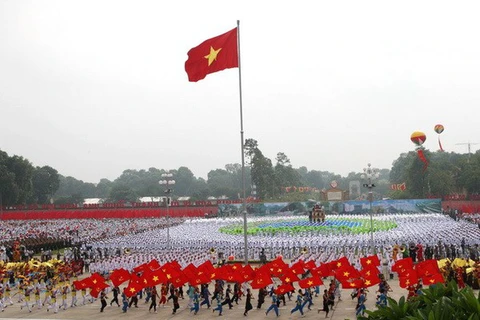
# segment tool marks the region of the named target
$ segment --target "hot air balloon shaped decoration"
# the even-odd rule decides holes
[[[416,131],[411,134],[410,140],[417,146],[417,153],[420,160],[424,163],[424,169],[423,167],[424,172],[426,170],[428,166],[428,162],[421,147],[426,140],[426,136],[424,132]]]
[[[440,139],[440,135],[444,130],[444,126],[440,124],[438,124],[434,126],[434,130],[438,135],[438,141],[440,149],[440,151],[444,151],[444,150],[441,143]]]

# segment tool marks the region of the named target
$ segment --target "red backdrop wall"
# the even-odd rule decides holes
[[[442,208],[447,211],[447,207],[453,209],[457,209],[463,211],[461,212],[470,213],[476,213],[480,212],[480,201],[476,200],[468,200],[460,201],[457,200],[453,201],[442,201]]]
[[[0,216],[0,220],[23,220],[46,219],[92,219],[115,218],[139,218],[164,217],[168,214],[166,208],[127,208],[125,209],[93,209],[53,210],[30,210],[8,211],[3,211]],[[218,210],[218,206],[214,206],[210,207],[169,207],[169,217],[204,217],[206,213],[212,213],[216,214]]]

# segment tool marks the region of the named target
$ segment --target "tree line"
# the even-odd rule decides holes
[[[86,198],[101,198],[107,201],[136,201],[139,197],[164,195],[165,186],[158,184],[166,170],[154,168],[138,170],[127,169],[115,180],[102,179],[97,183],[85,182],[70,176],[65,177],[49,166],[36,167],[26,159],[18,155],[11,156],[0,150],[0,202],[4,205],[42,203],[80,203]],[[394,199],[411,198],[442,197],[454,193],[467,194],[471,196],[480,195],[480,151],[473,154],[461,154],[423,150],[429,164],[426,170],[415,152],[402,153],[393,163],[391,169],[381,169],[379,178],[375,182],[374,195],[376,199],[388,197]],[[355,181],[362,183],[360,170],[350,173],[345,177],[328,171],[310,170],[303,166],[294,169],[288,156],[279,151],[273,161],[262,153],[257,140],[247,139],[245,143],[246,166],[245,171],[247,196],[255,196],[266,201],[301,201],[309,199],[320,200],[320,190],[329,189],[332,181],[336,181],[338,188],[350,191],[350,199],[365,199],[367,190],[362,187],[358,188],[358,183],[350,187],[350,182]],[[173,197],[187,196],[194,200],[204,200],[211,196],[235,199],[242,197],[242,169],[240,164],[234,163],[218,169],[211,170],[206,179],[197,176],[187,167],[183,166],[170,171],[175,181]],[[405,183],[406,190],[390,190],[391,183],[397,184]],[[310,187],[315,191],[301,192],[285,187]]]

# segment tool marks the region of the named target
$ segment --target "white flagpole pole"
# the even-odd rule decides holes
[[[243,115],[242,94],[241,68],[240,49],[240,22],[241,21],[237,20],[237,41],[238,59],[239,81],[239,91],[240,113],[240,125],[241,147],[242,173],[242,188],[243,196],[242,209],[244,224],[244,258],[245,264],[248,264],[248,250],[247,227],[247,221],[246,198],[246,193],[245,170],[245,165],[244,142]]]

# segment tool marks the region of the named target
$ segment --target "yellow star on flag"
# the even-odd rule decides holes
[[[435,281],[432,279],[429,280],[430,283],[434,283]]]
[[[168,279],[171,279],[171,275],[169,274],[166,275]]]
[[[406,280],[405,284],[408,285],[410,284],[410,281],[408,280]]]
[[[337,263],[337,268],[341,267],[342,265],[342,263],[340,262]]]
[[[365,283],[366,286],[369,286],[371,284],[370,280],[366,280]]]
[[[147,280],[145,279],[142,281],[146,284],[147,284]]]
[[[276,271],[279,273],[283,272],[282,271],[282,269],[280,268]]]
[[[369,271],[368,270],[365,274],[368,276],[370,276],[371,272]]]
[[[94,280],[92,281],[94,285],[95,284],[97,283],[97,280]]]
[[[130,291],[132,293],[136,292],[135,291],[135,289],[134,288],[130,288],[129,292]]]
[[[350,286],[353,287],[356,285],[354,283],[350,283]]]
[[[223,48],[218,48],[220,49],[216,50],[212,47],[210,47],[210,53],[207,55],[203,57],[207,59],[208,59],[208,66],[210,66],[216,59],[218,54],[222,49]]]
[[[285,282],[289,283],[291,280],[291,279],[287,277],[285,280]]]
[[[366,261],[366,264],[371,264],[372,262],[370,259]]]
[[[342,274],[346,277],[348,277],[350,273],[349,272],[345,272]]]
[[[313,281],[309,280],[311,281],[308,281],[308,285],[311,286],[313,285]]]
[[[217,274],[213,273],[211,275],[211,279],[213,279],[216,275]]]
[[[158,276],[155,276],[151,279],[156,282],[159,280]]]

